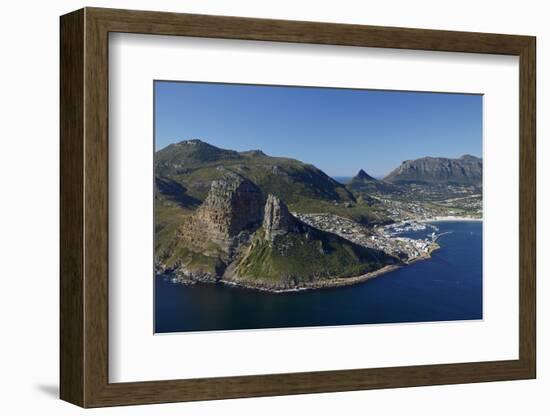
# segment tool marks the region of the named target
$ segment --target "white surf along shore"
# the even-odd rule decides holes
[[[464,217],[456,216],[436,216],[438,217],[429,218],[418,220],[416,221],[420,223],[439,222],[450,221],[463,222],[467,222],[471,221],[476,222],[481,222],[484,220],[481,218]]]

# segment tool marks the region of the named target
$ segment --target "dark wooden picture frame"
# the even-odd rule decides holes
[[[522,36],[382,27],[139,11],[85,8],[60,17],[61,45],[60,55],[61,77],[60,106],[61,161],[60,298],[60,395],[62,399],[83,407],[91,407],[342,391],[536,378],[535,290],[536,240],[535,116],[536,96],[535,84],[536,42],[534,37]],[[281,374],[125,383],[109,383],[108,370],[108,34],[115,32],[355,46],[510,55],[519,56],[520,173],[519,328],[519,359],[515,360]]]

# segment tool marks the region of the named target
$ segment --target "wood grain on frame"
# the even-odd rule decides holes
[[[84,102],[84,46],[83,39],[84,23],[84,12],[80,10],[66,16],[61,20],[60,81],[60,206],[60,372],[60,395],[62,399],[81,405],[84,405],[83,379],[85,371],[82,352],[84,347],[84,316],[83,311],[84,297],[83,282],[84,284],[83,263],[84,248],[83,207],[84,185],[83,181],[84,163],[83,154],[84,120],[83,108]]]
[[[60,332],[60,397],[81,407],[90,407],[342,391],[534,378],[536,373],[535,293],[535,248],[536,243],[535,138],[535,37],[524,36],[351,25],[138,11],[86,8],[61,17],[61,82],[60,101],[61,159]],[[108,32],[114,32],[270,41],[476,53],[515,55],[520,57],[520,262],[519,279],[520,339],[518,360],[298,373],[126,383],[109,383],[108,376]]]

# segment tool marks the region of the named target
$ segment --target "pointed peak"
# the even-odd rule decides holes
[[[368,174],[362,169],[361,168],[355,177],[355,179],[366,180],[377,180]]]

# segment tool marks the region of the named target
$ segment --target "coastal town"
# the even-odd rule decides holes
[[[417,221],[424,221],[440,217],[445,217],[454,216],[463,218],[478,219],[482,218],[482,205],[483,203],[481,194],[475,194],[464,197],[456,197],[434,201],[426,201],[422,203],[415,201],[408,201],[378,197],[374,197],[386,207],[387,214],[393,222],[398,222],[410,220]]]
[[[445,220],[481,220],[483,202],[481,193],[475,193],[474,187],[448,185],[448,187],[416,185],[410,185],[411,191],[419,200],[408,198],[377,194],[370,197],[384,208],[389,221],[385,223],[364,225],[345,217],[330,213],[303,213],[293,212],[294,216],[305,223],[321,230],[333,233],[362,246],[382,251],[397,258],[404,263],[409,263],[430,257],[431,253],[439,248],[438,239],[443,235],[432,221]]]
[[[332,214],[306,214],[293,212],[293,215],[305,223],[316,228],[339,235],[339,236],[362,246],[382,251],[398,258],[406,264],[421,259],[428,258],[433,251],[439,248],[437,241],[439,236],[437,227],[429,224],[412,221],[407,221],[369,228],[349,219]],[[418,239],[398,235],[410,231],[424,231],[431,231],[426,237]]]

